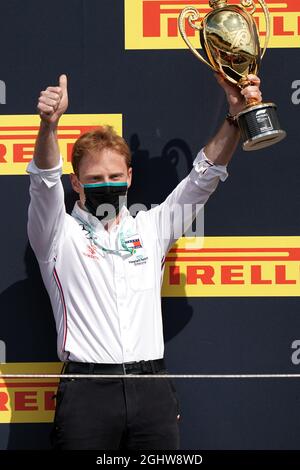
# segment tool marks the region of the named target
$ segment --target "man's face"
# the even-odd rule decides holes
[[[71,183],[74,190],[79,194],[81,205],[83,207],[85,203],[85,198],[84,189],[80,184],[100,183],[107,182],[127,182],[128,188],[130,188],[132,176],[132,168],[128,168],[125,161],[125,157],[114,150],[110,149],[103,149],[101,152],[91,151],[81,159],[79,170],[79,178],[74,174],[70,174]]]

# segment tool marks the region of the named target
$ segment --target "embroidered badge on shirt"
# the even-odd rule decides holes
[[[145,253],[143,245],[140,238],[139,234],[134,234],[129,237],[125,237],[124,242],[128,248],[133,250],[132,256],[129,260],[129,263],[136,265],[143,264],[147,262],[148,257],[145,256]]]
[[[86,250],[87,251],[83,253],[83,255],[93,259],[97,259],[98,260],[100,259],[98,255],[97,247],[93,245],[88,245]]]
[[[135,238],[129,237],[130,238],[125,238],[125,240],[124,241],[127,247],[133,249],[141,249],[142,247],[142,246],[141,242],[139,238]]]

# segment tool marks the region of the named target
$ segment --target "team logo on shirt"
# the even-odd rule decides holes
[[[139,238],[133,238],[131,239],[127,239],[126,238],[125,243],[128,248],[134,249],[133,250],[137,249],[141,249],[142,247],[142,246],[141,242]]]
[[[86,251],[87,252],[83,252],[83,255],[90,258],[98,260],[100,259],[98,255],[97,249],[98,248],[94,245],[91,244],[87,246]]]
[[[130,264],[137,265],[144,264],[148,261],[148,256],[145,256],[144,248],[139,235],[138,234],[134,234],[129,237],[125,238],[124,242],[128,248],[132,250],[132,255],[128,261]]]

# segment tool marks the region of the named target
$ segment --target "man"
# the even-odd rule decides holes
[[[49,87],[41,93],[38,104],[41,123],[33,158],[27,169],[31,178],[28,230],[30,242],[38,260],[44,282],[50,296],[58,334],[58,356],[66,365],[65,372],[69,374],[105,374],[112,377],[97,379],[62,379],[59,384],[53,434],[53,446],[59,449],[117,449],[138,450],[179,449],[179,402],[173,382],[167,378],[117,378],[113,375],[167,373],[163,358],[164,354],[160,293],[164,257],[175,240],[181,235],[178,230],[181,209],[187,204],[204,204],[220,182],[227,178],[226,167],[239,141],[239,131],[229,116],[215,136],[197,156],[190,173],[174,190],[162,204],[148,211],[140,211],[134,219],[126,207],[126,195],[132,179],[130,152],[125,141],[109,127],[99,128],[80,137],[73,147],[72,161],[74,173],[70,175],[73,189],[80,195],[71,215],[66,214],[61,176],[61,159],[57,139],[57,128],[60,117],[68,107],[67,76],[61,75],[58,87]],[[260,82],[256,76],[250,74],[251,85],[241,92],[217,76],[218,81],[226,93],[230,114],[235,115],[245,107],[245,98],[261,101]]]

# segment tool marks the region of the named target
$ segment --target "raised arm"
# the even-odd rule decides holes
[[[215,135],[199,153],[193,163],[193,167],[189,175],[181,181],[163,203],[148,212],[151,222],[151,226],[156,228],[156,232],[162,249],[162,254],[166,253],[172,245],[188,228],[192,223],[198,212],[218,186],[219,180],[224,181],[227,177],[227,166],[238,144],[240,137],[239,128],[225,120],[221,127]],[[220,76],[216,76],[218,82],[223,89],[227,97],[229,113],[234,115],[245,108],[245,99],[256,98],[260,103],[261,99],[261,93],[259,89],[260,82],[259,78],[249,74],[248,79],[253,83],[242,91],[236,87],[225,82]]]
[[[37,167],[41,169],[50,169],[56,167],[60,161],[60,155],[57,137],[57,128],[60,117],[66,110],[68,106],[67,79],[66,75],[61,75],[59,79],[59,86],[53,87],[49,87],[40,93],[37,109],[41,118],[40,130],[35,144],[34,157],[34,161]]]
[[[240,137],[240,133],[238,128],[231,124],[226,120],[216,134],[205,147],[204,151],[206,156],[212,163],[220,165],[227,165],[231,159],[238,144]],[[251,74],[246,78],[251,82],[251,86],[246,87],[241,92],[239,88],[226,82],[222,76],[216,73],[216,78],[220,86],[223,88],[227,98],[229,112],[233,117],[245,108],[246,100],[255,98],[259,102],[261,102],[262,98],[259,88],[260,84],[260,79],[256,76]]]
[[[56,248],[64,232],[65,213],[64,196],[63,188],[61,183],[62,165],[57,138],[57,128],[60,117],[66,110],[68,105],[67,84],[67,77],[61,74],[58,87],[49,87],[40,94],[37,108],[41,119],[40,129],[36,140],[34,152],[34,157],[27,167],[27,171],[30,175],[30,202],[28,214],[28,234],[30,243],[39,261],[46,262],[53,260],[56,254]]]

